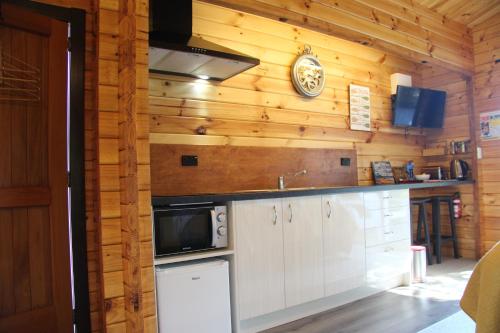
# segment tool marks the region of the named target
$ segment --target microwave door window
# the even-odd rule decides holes
[[[193,251],[210,247],[212,242],[211,227],[211,217],[209,211],[205,210],[190,210],[189,212],[183,211],[171,211],[165,212],[159,218],[156,223],[156,231],[155,235],[156,241],[156,254],[159,255],[176,253],[181,252]]]

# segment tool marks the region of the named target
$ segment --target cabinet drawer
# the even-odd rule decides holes
[[[366,229],[365,237],[366,239],[366,246],[374,246],[396,241],[410,239],[410,225],[408,221],[407,223],[403,223],[394,225],[389,225],[381,227],[377,227]]]
[[[367,281],[369,284],[374,283],[378,283],[379,281],[405,273],[410,272],[411,268],[411,258],[410,239],[398,241],[376,246],[367,247],[366,251],[367,273]]]
[[[408,206],[403,207],[395,208],[389,208],[374,210],[365,210],[365,228],[380,227],[405,223],[410,225],[410,211]]]
[[[370,210],[375,209],[379,209],[396,207],[409,206],[409,190],[392,190],[390,191],[384,191],[368,192],[364,193],[365,209]]]

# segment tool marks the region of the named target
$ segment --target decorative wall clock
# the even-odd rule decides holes
[[[311,47],[305,44],[303,54],[298,57],[292,65],[291,72],[292,82],[297,92],[301,95],[307,97],[315,97],[321,94],[324,88],[325,80],[325,74],[322,66],[317,57],[312,54]]]

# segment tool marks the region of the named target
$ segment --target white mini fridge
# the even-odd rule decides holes
[[[228,261],[216,259],[214,260],[158,266],[156,268],[157,313],[159,333],[231,333],[231,322],[229,280]]]

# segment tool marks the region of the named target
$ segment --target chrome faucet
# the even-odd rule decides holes
[[[280,175],[278,178],[278,186],[279,190],[284,190],[286,186],[285,185],[285,175]],[[294,174],[292,173],[288,173],[286,174],[287,176],[290,175],[293,177],[300,176],[298,175],[303,175],[307,174],[307,170],[306,169],[302,169],[304,170],[299,171]]]

